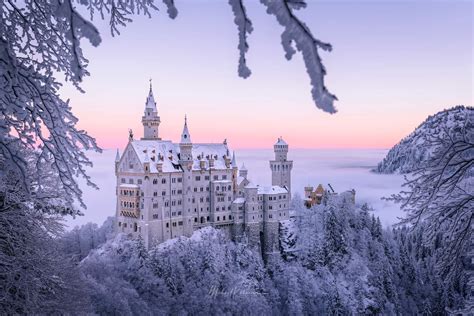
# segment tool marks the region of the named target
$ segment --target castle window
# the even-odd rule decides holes
[[[176,183],[176,178],[172,178],[172,183]]]
[[[207,191],[209,191],[209,187],[207,185],[206,190]]]
[[[220,219],[219,215],[218,217],[217,215],[217,221],[221,220]]]
[[[216,211],[219,211],[221,209],[218,207],[216,207]]]
[[[228,209],[229,210],[231,210],[231,206],[229,204]]]
[[[121,227],[121,222],[118,222],[118,226]]]
[[[155,186],[158,182],[157,179],[153,179],[153,183]]]
[[[166,195],[166,191],[162,191],[162,196],[165,196]]]
[[[168,207],[169,205],[169,201],[165,201],[165,207]]]
[[[196,181],[200,181],[201,177],[200,179],[200,176],[196,176],[195,179]]]
[[[177,178],[178,183],[181,183],[182,182],[182,178]]]
[[[271,210],[272,209],[272,205],[269,205],[269,209]]]
[[[134,165],[130,163],[129,165],[129,169],[133,169]]]
[[[133,179],[129,179],[129,184],[133,184],[134,182],[134,180]]]
[[[218,180],[218,175],[214,175],[213,178],[214,180]]]
[[[207,181],[211,179],[210,178],[209,176],[205,176],[205,180]]]
[[[172,195],[176,195],[176,190],[172,190]]]
[[[200,222],[203,223],[204,223],[204,217],[201,217]]]
[[[169,223],[166,223],[166,228],[169,228]]]
[[[138,179],[137,182],[138,184],[142,184],[142,180],[140,179]]]
[[[123,227],[124,225],[125,229],[127,227],[127,223],[124,223]]]
[[[126,179],[125,178],[121,178],[121,182],[123,185],[126,181]]]
[[[228,188],[229,192],[231,190],[231,186],[229,184]]]
[[[183,213],[181,211],[178,211],[178,216],[179,216]]]
[[[180,194],[178,195],[182,194],[182,190],[180,188],[177,192],[177,194]]]
[[[225,215],[224,217],[223,215],[223,221],[227,220],[226,219]]]
[[[198,188],[196,187],[194,187],[194,192],[197,192],[198,190]]]
[[[155,191],[153,194],[154,197],[157,197],[158,193]]]
[[[202,187],[200,187],[200,192],[203,192],[204,188]]]
[[[181,205],[182,203],[182,201],[180,200],[178,200],[178,205]]]
[[[173,221],[172,226],[175,227],[177,226],[175,221],[174,223]]]
[[[269,218],[272,218],[272,214],[269,214]]]
[[[176,202],[174,199],[171,204],[173,206],[177,205],[176,204]]]
[[[152,218],[153,216],[153,219],[158,219],[158,214],[153,214]]]
[[[216,186],[216,191],[219,191],[219,186]]]
[[[198,220],[195,216],[194,221],[196,224],[198,221]]]
[[[134,232],[137,232],[138,228],[137,223],[134,223]]]
[[[222,180],[226,180],[227,179],[227,175],[223,175],[222,178]]]
[[[231,214],[230,216],[229,214],[229,220],[233,219],[232,218]]]
[[[179,221],[178,224],[179,226],[183,226],[183,221]]]
[[[209,215],[208,217],[207,215],[207,221],[211,220],[210,219]]]
[[[166,180],[164,177],[161,182],[163,183],[161,184],[166,184]]]

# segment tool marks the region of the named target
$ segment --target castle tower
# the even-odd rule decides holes
[[[232,170],[232,175],[233,185],[234,195],[237,191],[237,173],[238,169],[236,161],[235,152],[234,150],[232,157],[232,163],[231,161]]]
[[[193,147],[190,135],[187,124],[187,119],[185,115],[185,121],[181,137],[181,140],[179,145],[180,149],[180,156],[179,162],[183,169],[183,196],[187,197],[191,195],[193,191],[192,184],[192,167],[193,163],[192,148]],[[184,235],[188,237],[192,235],[193,231],[193,222],[192,220],[193,216],[191,212],[193,208],[192,204],[191,199],[187,198],[183,198],[183,213]]]
[[[248,170],[246,168],[244,164],[242,164],[241,168],[239,170],[239,176],[245,178],[243,179],[247,179],[248,174]]]
[[[142,122],[144,130],[144,135],[142,140],[147,140],[154,139],[159,140],[158,134],[158,130],[160,122],[160,118],[158,115],[158,113],[152,90],[151,79],[150,82],[150,87],[149,94],[146,100],[144,115],[142,118]]]
[[[290,196],[291,196],[291,172],[293,164],[293,161],[288,161],[287,158],[288,148],[288,144],[284,141],[282,137],[279,137],[277,141],[274,145],[275,160],[270,161],[270,167],[272,171],[272,185],[275,185],[287,188]]]

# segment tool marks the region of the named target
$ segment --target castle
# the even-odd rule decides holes
[[[160,119],[150,83],[150,87],[142,120],[144,131],[144,138],[135,141],[131,132],[129,141],[121,156],[117,153],[115,163],[117,206],[116,204],[117,231],[137,236],[141,235],[147,248],[179,236],[191,236],[194,231],[203,227],[211,226],[224,230],[233,240],[242,240],[254,245],[259,246],[264,256],[279,252],[279,222],[289,218],[289,207],[291,195],[291,179],[292,161],[287,160],[288,144],[280,137],[274,146],[275,159],[270,161],[272,176],[272,186],[264,187],[250,183],[245,165],[238,169],[235,154],[231,154],[226,139],[221,143],[193,143],[186,118],[179,143],[160,139],[159,134]]]

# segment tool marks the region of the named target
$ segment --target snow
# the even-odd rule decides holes
[[[241,204],[245,202],[245,198],[241,197],[236,198],[233,202],[233,203],[240,204]]]
[[[356,203],[370,203],[375,209],[375,215],[380,217],[384,226],[398,222],[397,218],[403,215],[398,205],[379,199],[400,191],[403,177],[399,175],[385,174],[377,174],[370,171],[386,156],[387,150],[373,149],[290,149],[289,154],[289,159],[293,159],[294,163],[292,174],[292,194],[298,193],[304,197],[304,188],[308,183],[315,187],[320,183],[326,186],[329,182],[338,193],[354,188],[356,192]],[[114,170],[115,149],[105,150],[102,154],[91,152],[87,156],[93,161],[94,167],[88,169],[88,173],[101,190],[95,190],[85,185],[84,181],[80,179],[80,186],[84,193],[84,200],[88,208],[82,212],[86,215],[74,218],[69,218],[67,222],[70,227],[91,222],[102,224],[108,216],[115,216],[116,198],[115,192],[116,180]],[[252,182],[267,185],[271,185],[271,173],[268,161],[274,157],[273,150],[269,149],[260,150],[240,150],[236,151],[237,158],[245,163],[249,170],[249,178]],[[196,153],[208,148],[209,152],[224,154],[226,148],[221,144],[194,144],[197,148]],[[180,147],[161,143],[166,149]],[[258,187],[250,183],[247,187]],[[150,141],[139,141],[142,144]],[[215,164],[219,166],[219,161]]]
[[[139,188],[139,186],[135,184],[120,184],[119,187],[124,188]]]
[[[258,185],[257,184],[258,190],[258,194],[277,194],[288,193],[288,190],[279,186],[262,187]]]
[[[162,164],[163,172],[181,172],[179,165],[179,160],[178,153],[180,153],[180,149],[179,144],[173,143],[171,141],[157,140],[134,140],[131,143],[141,163],[146,161],[147,154],[152,163],[150,163],[150,173],[157,173],[156,163],[161,162]],[[209,164],[207,157],[214,157],[214,169],[219,170],[227,169],[223,156],[227,156],[228,152],[228,149],[226,145],[222,143],[194,143],[192,148],[193,162],[193,170],[201,170],[200,166],[199,157],[204,158],[205,164],[205,169],[209,169]],[[160,161],[160,154],[163,159]]]
[[[277,145],[288,145],[286,141],[284,141],[282,137],[279,137],[276,143],[274,144]]]

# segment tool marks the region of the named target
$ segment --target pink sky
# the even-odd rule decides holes
[[[458,104],[472,105],[473,51],[471,2],[435,2],[414,0],[398,2],[337,2],[315,1],[299,14],[318,38],[333,43],[334,52],[321,54],[328,72],[326,86],[339,97],[338,114],[330,115],[316,109],[310,95],[309,80],[299,53],[290,62],[286,61],[280,43],[281,29],[257,2],[249,4],[248,11],[255,29],[250,38],[250,49],[247,59],[253,73],[248,80],[237,77],[237,34],[230,8],[226,2],[202,1],[198,4],[188,1],[178,2],[179,16],[175,21],[168,20],[161,10],[153,19],[138,18],[116,38],[110,38],[106,24],[99,25],[104,38],[103,44],[97,48],[85,47],[92,75],[82,84],[87,93],[82,95],[67,85],[60,93],[70,98],[73,111],[80,118],[79,127],[88,131],[105,148],[123,148],[127,141],[128,129],[132,128],[137,138],[142,136],[141,118],[148,89],[148,79],[152,77],[161,123],[160,134],[163,139],[178,141],[186,113],[192,138],[196,142],[220,142],[227,138],[232,148],[269,148],[280,135],[294,148],[389,148],[407,135],[429,115]]]

